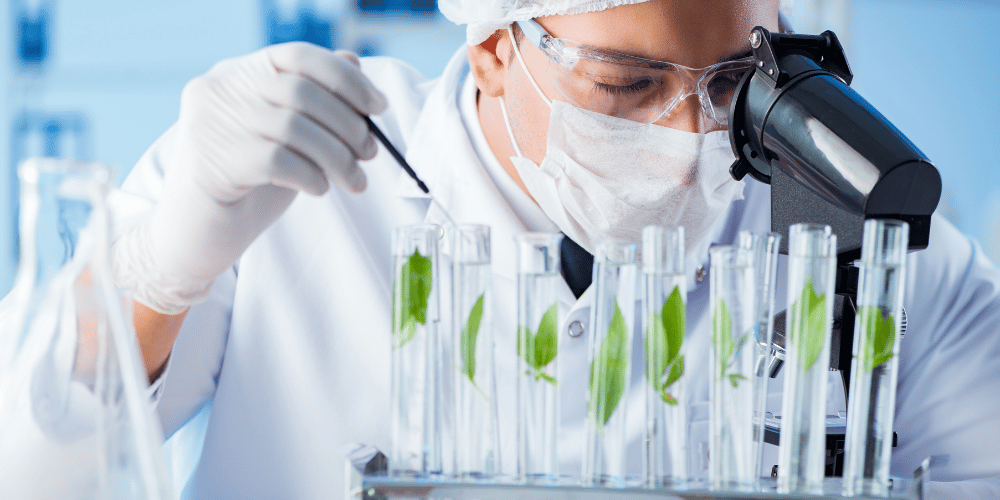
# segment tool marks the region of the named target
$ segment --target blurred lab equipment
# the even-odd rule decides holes
[[[145,367],[140,357],[131,320],[131,299],[114,288],[109,255],[110,221],[105,199],[111,182],[111,169],[102,165],[38,158],[26,160],[19,168],[22,189],[21,208],[21,262],[18,281],[3,310],[0,337],[0,490],[8,498],[68,499],[145,499],[164,500],[172,498],[161,447],[163,437],[149,402]]]

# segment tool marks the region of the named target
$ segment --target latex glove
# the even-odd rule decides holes
[[[379,114],[388,106],[385,98],[361,72],[353,55],[333,52],[310,44],[296,42],[272,46],[246,56],[220,62],[206,74],[191,81],[183,90],[180,113],[172,143],[165,144],[160,158],[165,172],[162,197],[148,216],[114,245],[114,260],[117,285],[133,291],[136,299],[160,313],[177,314],[206,298],[215,278],[235,263],[249,244],[283,213],[300,190],[315,196],[327,192],[331,183],[354,193],[364,190],[367,180],[356,161],[374,158],[377,151],[376,139],[370,134],[362,115]]]

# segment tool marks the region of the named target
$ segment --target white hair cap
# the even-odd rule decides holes
[[[600,11],[619,6],[642,3],[650,0],[439,0],[438,5],[441,12],[453,23],[467,25],[467,45],[477,45],[488,39],[495,31],[505,28],[515,22],[553,15],[569,15]],[[786,15],[790,15],[794,0],[781,0],[781,9]]]

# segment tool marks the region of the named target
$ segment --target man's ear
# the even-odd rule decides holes
[[[481,44],[467,47],[469,61],[472,74],[480,91],[486,95],[492,97],[502,96],[504,92],[504,84],[509,61],[510,43],[507,30],[497,30],[494,34]]]

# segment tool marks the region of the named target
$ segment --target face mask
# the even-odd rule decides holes
[[[626,120],[581,109],[561,101],[550,102],[536,85],[517,50],[517,57],[536,90],[551,107],[546,154],[539,166],[522,155],[514,138],[503,99],[500,103],[508,133],[517,156],[510,158],[528,191],[548,217],[570,238],[592,253],[601,237],[617,237],[636,242],[641,241],[641,231],[646,225],[685,226],[686,250],[689,254],[707,235],[709,229],[728,208],[732,200],[742,199],[743,183],[733,180],[728,171],[734,159],[726,131],[700,134]]]

